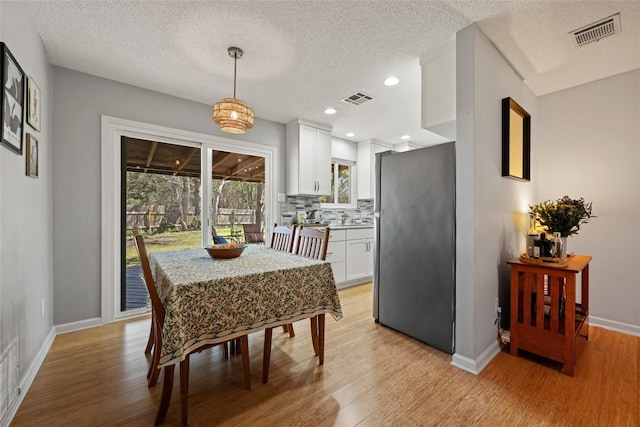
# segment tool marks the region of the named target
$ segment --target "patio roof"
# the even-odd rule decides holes
[[[126,171],[179,176],[200,177],[201,161],[200,148],[127,137],[123,136],[123,157],[126,157]],[[264,158],[256,156],[213,150],[213,165],[212,178],[249,182],[264,183],[265,179]]]

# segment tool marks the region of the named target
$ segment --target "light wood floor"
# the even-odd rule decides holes
[[[269,383],[261,384],[263,333],[250,336],[252,391],[243,389],[241,357],[223,360],[219,347],[192,356],[190,384],[189,425],[278,426],[422,426],[434,425],[529,426],[638,426],[640,422],[640,338],[592,327],[589,340],[578,360],[574,379],[561,374],[557,366],[501,352],[480,375],[475,376],[451,366],[449,356],[394,331],[375,324],[371,316],[371,285],[364,285],[339,291],[345,317],[337,322],[327,315],[325,366],[318,366],[313,353],[307,321],[296,323],[296,337],[292,339],[275,329]],[[150,321],[146,319],[114,324],[57,337],[12,424],[18,426],[152,426],[160,396],[161,384],[149,390],[146,385],[147,358],[143,354]],[[177,373],[173,396],[165,426],[179,425],[179,381]]]

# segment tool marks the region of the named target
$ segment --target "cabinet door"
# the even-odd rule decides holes
[[[391,148],[381,145],[373,143],[358,144],[357,171],[358,179],[357,186],[358,190],[357,199],[371,199],[375,198],[375,154],[379,152],[390,150]]]
[[[331,262],[340,262],[340,261],[344,262],[346,258],[345,249],[345,241],[334,241],[329,240],[328,246],[325,260]]]
[[[320,129],[316,129],[316,159],[315,170],[316,180],[318,184],[317,191],[317,195],[331,195],[331,165],[332,161],[331,150],[331,136],[330,132]]]
[[[336,284],[339,284],[345,281],[345,263],[346,262],[343,261],[339,262],[331,262],[332,269],[334,277]]]
[[[298,170],[298,192],[301,194],[315,194],[317,187],[315,174],[316,162],[316,129],[312,127],[304,125],[300,125],[299,141]]]
[[[346,242],[346,280],[353,280],[362,278],[367,276],[368,256],[371,254],[367,251],[368,245],[368,240],[354,240]]]
[[[373,249],[374,241],[374,239],[367,240],[367,249],[366,247],[367,252],[366,256],[365,273],[366,276],[372,276],[373,274]]]
[[[370,198],[375,198],[376,192],[376,183],[375,168],[376,154],[380,152],[386,151],[390,148],[375,144],[371,144],[371,151],[370,158],[371,166],[370,189]]]

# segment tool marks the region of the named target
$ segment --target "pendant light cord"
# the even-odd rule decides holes
[[[237,60],[237,52],[234,52],[234,91],[233,98],[236,99],[236,78]]]

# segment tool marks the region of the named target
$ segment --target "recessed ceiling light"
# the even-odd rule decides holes
[[[411,138],[410,135],[404,135],[402,136],[401,137],[402,140],[407,140]]]
[[[395,77],[391,76],[393,77],[388,77],[384,82],[385,85],[388,86],[393,86],[399,83],[399,79],[396,77]]]
[[[347,137],[351,137],[355,136],[355,133],[351,132],[350,132],[346,134]]]
[[[338,111],[336,109],[329,107],[331,108],[326,108],[324,111],[325,114],[330,115],[334,114]]]

